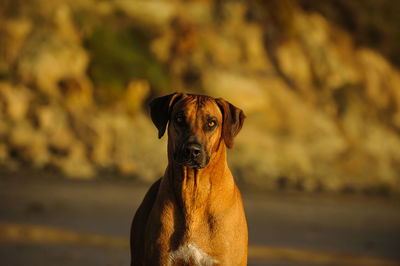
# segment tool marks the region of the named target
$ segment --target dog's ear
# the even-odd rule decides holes
[[[243,111],[230,103],[221,98],[217,98],[216,102],[220,109],[223,115],[222,136],[227,147],[231,149],[233,146],[234,141],[234,137],[238,134],[241,129],[243,125],[244,120],[246,116],[244,115]]]
[[[161,138],[164,134],[165,133],[168,122],[169,121],[170,113],[175,102],[182,97],[182,93],[174,93],[172,94],[156,98],[151,101],[149,105],[150,105],[150,110],[151,118],[154,124],[158,130],[158,138]]]

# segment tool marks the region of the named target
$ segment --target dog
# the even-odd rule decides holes
[[[248,230],[240,192],[234,181],[226,160],[226,147],[232,148],[235,137],[242,128],[245,116],[242,110],[221,98],[216,99],[208,96],[179,93],[175,93],[154,99],[150,104],[151,119],[158,130],[158,137],[161,138],[167,129],[168,139],[167,153],[168,157],[168,165],[164,175],[152,185],[145,196],[134,217],[131,228],[131,266],[157,265],[247,265]]]

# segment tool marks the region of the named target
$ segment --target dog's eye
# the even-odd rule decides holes
[[[184,114],[178,114],[175,118],[175,122],[180,125],[182,125],[184,123],[185,119],[183,115]]]
[[[208,122],[208,127],[211,129],[215,127],[216,126],[216,122],[211,120],[211,121]]]

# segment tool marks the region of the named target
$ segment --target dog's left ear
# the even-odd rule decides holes
[[[158,138],[161,138],[164,134],[165,133],[168,122],[169,121],[170,113],[174,104],[181,98],[183,94],[181,93],[174,93],[172,94],[160,97],[153,99],[150,103],[150,110],[151,118],[155,126],[157,127],[158,131]]]
[[[242,110],[230,103],[221,98],[217,98],[216,102],[220,109],[223,115],[223,121],[222,136],[227,147],[230,149],[233,147],[234,137],[238,134],[242,127],[244,122],[245,116]]]

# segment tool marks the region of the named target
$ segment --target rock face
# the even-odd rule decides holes
[[[140,3],[125,1],[102,2],[63,0],[47,5],[47,1],[36,0],[16,8],[11,0],[5,0],[0,23],[0,164],[16,170],[21,167],[54,168],[71,177],[89,178],[110,170],[122,175],[134,176],[150,182],[162,174],[166,165],[166,138],[160,142],[144,107],[149,98],[176,90],[207,94],[227,99],[244,110],[248,118],[245,125],[228,157],[233,171],[240,182],[270,188],[291,188],[308,190],[357,191],[400,193],[400,72],[376,51],[355,44],[350,34],[334,25],[318,13],[306,12],[290,0],[246,3],[235,1],[153,1]]]

